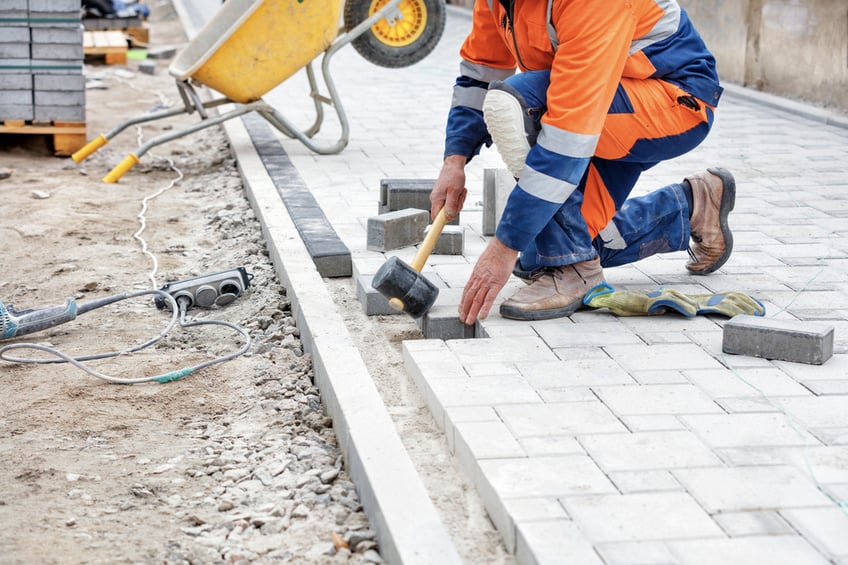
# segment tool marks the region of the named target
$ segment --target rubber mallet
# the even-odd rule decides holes
[[[443,208],[435,218],[412,263],[408,265],[395,256],[388,259],[378,270],[372,280],[372,287],[388,299],[391,307],[396,310],[405,312],[414,318],[420,318],[431,308],[438,296],[439,288],[420,273],[423,268],[439,237],[447,221]]]

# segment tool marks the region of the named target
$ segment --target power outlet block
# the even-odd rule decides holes
[[[188,308],[195,307],[208,308],[229,304],[244,293],[253,278],[253,274],[247,272],[243,266],[236,268],[165,284],[160,290],[167,292],[178,301],[183,300],[188,300]],[[158,309],[163,309],[169,307],[169,303],[163,296],[156,296],[154,301]]]

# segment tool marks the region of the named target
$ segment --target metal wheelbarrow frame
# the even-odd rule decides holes
[[[295,45],[290,58],[279,60],[282,55],[274,51],[263,53],[256,43],[250,24],[268,26],[269,17],[258,10],[280,5],[287,0],[228,0],[171,65],[168,72],[174,75],[183,106],[138,116],[124,121],[91,141],[71,157],[78,164],[130,126],[197,112],[201,119],[198,123],[152,138],[132,152],[102,179],[107,183],[114,183],[139,162],[143,155],[157,146],[252,112],[257,112],[284,135],[298,140],[317,154],[333,154],[342,151],[349,142],[349,123],[337,88],[330,72],[330,63],[335,53],[367,32],[377,23],[395,13],[403,0],[390,0],[381,8],[378,2],[372,2],[372,7],[379,7],[374,13],[347,31],[338,29],[340,4],[321,25],[300,26],[311,45]],[[262,96],[304,67],[315,109],[315,120],[307,129],[300,129],[280,112],[262,100]],[[311,139],[320,129],[324,119],[324,105],[333,106],[341,128],[340,137],[333,143],[317,143]],[[248,72],[238,60],[246,45],[255,52],[251,57],[264,58],[270,65],[270,72],[246,75],[240,80],[231,78],[231,73]],[[207,86],[224,95],[207,101],[202,101],[193,86],[193,81]],[[312,63],[321,55],[321,72],[328,95],[322,95]],[[211,117],[207,110],[234,103],[235,108]],[[226,35],[219,32],[222,26],[228,26]],[[314,16],[327,18],[325,12]],[[440,37],[443,19],[437,33]]]

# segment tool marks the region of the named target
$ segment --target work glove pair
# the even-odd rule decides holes
[[[765,307],[757,300],[740,292],[730,292],[722,294],[685,294],[674,289],[662,287],[655,291],[641,290],[617,290],[606,283],[601,283],[588,292],[583,300],[584,305],[593,308],[606,308],[619,316],[661,315],[671,311],[675,311],[687,317],[693,317],[698,314],[705,315],[713,314],[731,317],[742,314],[757,316],[765,316]]]

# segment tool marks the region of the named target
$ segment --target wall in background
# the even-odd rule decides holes
[[[848,113],[848,0],[679,0],[692,19],[716,57],[719,72],[723,80]]]

